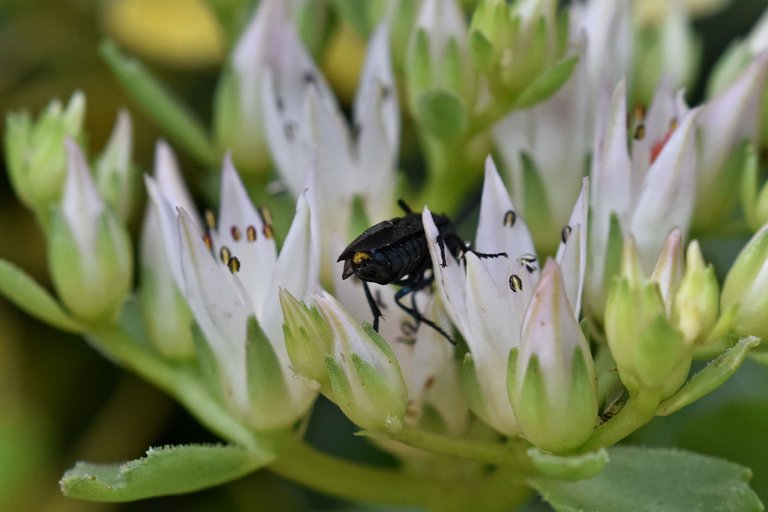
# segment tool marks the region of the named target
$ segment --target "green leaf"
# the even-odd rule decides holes
[[[561,456],[544,452],[535,447],[530,448],[527,452],[537,470],[546,476],[560,480],[575,481],[594,477],[601,472],[609,460],[608,452],[602,448],[593,452],[569,456]]]
[[[733,347],[724,352],[691,378],[686,384],[671,397],[660,404],[657,411],[658,416],[667,416],[698,400],[723,384],[739,367],[751,349],[757,346],[760,342],[759,338],[752,336],[742,339]]]
[[[424,93],[418,97],[416,107],[418,120],[427,130],[444,141],[452,141],[458,139],[465,131],[467,124],[467,112],[461,98],[443,89],[434,89]]]
[[[201,123],[192,112],[137,60],[129,58],[122,54],[112,41],[104,41],[100,47],[101,54],[118,80],[124,87],[127,93],[135,99],[147,115],[154,120],[171,141],[182,148],[199,161],[207,165],[215,165],[218,157],[215,149]]]
[[[116,502],[130,501],[151,497],[186,493],[213,486],[239,478],[274,461],[275,455],[264,451],[250,451],[236,446],[214,445],[187,445],[148,449],[146,457],[121,464],[104,465],[81,462],[66,472],[60,482],[61,489],[66,496],[93,501]]]
[[[0,260],[0,293],[20,308],[36,318],[59,329],[69,332],[80,333],[84,331],[85,327],[70,316],[53,296],[16,265],[4,260]]]
[[[592,479],[573,482],[539,479],[531,482],[544,499],[559,511],[613,512],[618,511],[649,512],[707,511],[720,512],[735,512],[758,511],[763,509],[757,496],[747,484],[752,475],[749,469],[730,462],[693,453],[675,450],[628,447],[616,447],[609,450],[610,461],[602,472]]]
[[[571,75],[578,60],[577,56],[572,56],[560,60],[551,67],[537,76],[520,94],[515,103],[515,109],[522,109],[530,107],[548,98],[556,92],[568,79]]]

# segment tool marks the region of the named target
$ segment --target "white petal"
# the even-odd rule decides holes
[[[472,253],[466,253],[466,280],[467,284],[466,297],[466,306],[470,329],[465,338],[477,365],[482,365],[485,361],[495,359],[506,359],[511,349],[519,346],[520,327],[527,302],[523,299],[507,285],[507,280],[501,283],[497,282],[487,271],[482,260]]]
[[[556,259],[561,268],[567,297],[577,319],[580,312],[582,292],[585,278],[587,258],[587,242],[588,236],[587,227],[589,196],[589,178],[584,177],[581,192],[577,200],[567,225],[570,229],[566,241],[559,246]]]
[[[485,163],[485,174],[478,225],[475,250],[484,253],[506,252],[507,257],[487,258],[483,263],[495,280],[506,282],[511,274],[518,272],[520,266],[518,261],[519,257],[535,258],[535,250],[531,236],[517,209],[513,205],[492,160],[489,156]]]
[[[214,259],[202,239],[202,234],[189,215],[181,209],[178,216],[178,226],[181,251],[181,267],[184,284],[184,294],[197,322],[220,366],[221,375],[235,405],[246,412],[249,403],[246,375],[246,321],[251,312],[237,292],[231,274]]]
[[[434,222],[431,212],[425,206],[422,217],[425,233],[429,246],[430,256],[432,260],[436,286],[442,302],[450,318],[459,330],[465,335],[469,332],[468,318],[466,308],[465,290],[466,286],[464,273],[459,264],[452,256],[446,247],[444,248],[445,266],[441,266],[443,259],[438,241],[439,232]]]
[[[105,209],[105,204],[97,189],[82,151],[74,141],[68,138],[66,142],[67,154],[67,175],[62,193],[61,206],[63,215],[69,225],[83,258],[96,252],[97,219]]]
[[[695,109],[689,112],[667,142],[648,172],[630,222],[630,231],[636,240],[641,263],[645,272],[650,272],[668,234],[675,226],[685,232],[690,224],[695,196],[695,123],[699,110]]]
[[[754,54],[757,54],[768,50],[768,9],[766,9],[760,18],[753,27],[748,38],[748,43],[750,51]]]
[[[602,101],[603,105],[597,110],[604,115],[599,118],[596,129],[591,170],[591,185],[590,204],[591,208],[590,247],[590,258],[589,289],[594,293],[602,288],[605,257],[610,227],[610,220],[613,213],[617,214],[623,225],[626,221],[630,206],[630,191],[631,169],[627,146],[626,113],[626,83],[622,81],[614,88],[609,107],[604,97]]]
[[[354,106],[354,127],[357,144],[356,189],[358,194],[365,198],[368,213],[371,218],[389,218],[392,214],[396,165],[399,147],[400,129],[400,111],[390,62],[388,25],[382,24],[372,36]]]
[[[184,182],[176,157],[171,148],[166,142],[161,140],[156,145],[154,164],[154,177],[160,192],[173,208],[180,207],[184,208],[193,218],[196,222],[200,222],[196,212],[195,204]]]
[[[299,197],[294,218],[273,271],[264,277],[268,279],[267,298],[258,318],[261,326],[268,338],[275,346],[277,353],[285,356],[284,364],[288,365],[287,354],[284,349],[282,325],[283,320],[277,291],[282,288],[301,300],[319,291],[319,241],[316,214],[311,210],[305,193]]]
[[[518,390],[522,385],[529,362],[532,355],[537,356],[548,391],[548,396],[556,399],[567,400],[568,396],[563,393],[570,388],[573,352],[580,347],[588,353],[587,343],[567,299],[561,272],[558,265],[550,259],[545,265],[538,285],[526,313],[522,328],[521,345],[516,376]]]
[[[228,155],[224,160],[221,178],[221,205],[217,228],[212,234],[215,250],[220,251],[225,246],[232,255],[238,258],[241,264],[238,276],[249,296],[249,300],[258,316],[261,311],[269,289],[270,278],[274,269],[277,256],[275,243],[271,229],[253,205],[232,163],[231,159]],[[249,241],[248,231],[252,226],[256,241]],[[225,267],[227,262],[220,261]]]
[[[431,62],[438,62],[451,38],[457,41],[459,48],[466,48],[467,25],[461,8],[456,0],[425,0],[422,4],[416,22],[416,27],[425,30],[429,37]]]
[[[768,70],[768,53],[764,53],[753,61],[730,86],[708,102],[704,107],[699,117],[702,138],[699,165],[701,169],[698,178],[700,190],[710,191],[733,148],[744,139],[754,140],[757,134],[766,74]]]

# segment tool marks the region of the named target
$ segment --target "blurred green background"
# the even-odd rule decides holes
[[[345,505],[303,489],[263,471],[226,486],[186,496],[162,498],[131,504],[100,504],[80,502],[61,496],[57,478],[76,461],[113,462],[139,457],[148,446],[217,441],[168,397],[112,364],[81,339],[48,329],[0,299],[0,510],[56,512],[110,510],[268,510],[341,510]],[[0,0],[0,113],[24,107],[37,114],[54,96],[65,100],[78,88],[87,94],[86,134],[91,152],[104,146],[119,107],[128,106],[134,119],[135,160],[145,172],[151,169],[153,146],[160,134],[131,104],[100,59],[97,45],[106,35],[114,38],[138,56],[206,120],[227,39],[199,0]],[[750,362],[723,388],[673,417],[660,418],[633,436],[633,443],[682,447],[727,458],[754,469],[753,487],[768,502],[768,371]],[[15,200],[3,168],[0,179],[0,256],[18,264],[48,286],[44,240],[31,217]],[[733,0],[723,11],[695,21],[704,43],[703,76],[735,36],[746,33],[766,6],[764,0]],[[352,434],[354,428],[328,403],[318,402],[309,430],[310,439],[325,449],[354,458],[384,457]],[[354,87],[358,60],[362,54],[360,41],[346,29],[341,42],[329,44],[319,58],[343,97],[349,98]],[[722,272],[739,244],[710,241],[707,246]],[[211,0],[216,5],[229,4],[233,13],[248,9],[246,0]],[[197,177],[206,172],[179,154],[184,172]],[[694,104],[702,93],[701,84],[690,92]],[[133,220],[135,233],[140,219]]]

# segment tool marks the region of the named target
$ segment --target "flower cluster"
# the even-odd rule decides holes
[[[705,101],[692,107],[683,87],[694,81],[698,45],[686,9],[678,3],[655,15],[628,1],[589,0],[561,10],[555,0],[481,0],[469,13],[458,0],[337,2],[339,22],[369,38],[349,117],[306,42],[323,40],[307,26],[305,3],[262,0],[233,44],[216,90],[211,136],[145,70],[108,45],[104,54],[123,82],[156,109],[170,140],[219,174],[219,213],[200,213],[169,142],[157,142],[153,172],[143,177],[147,196],[136,266],[128,226],[140,203],[140,167],[133,161],[130,116],[122,111],[107,147],[90,163],[82,148],[84,96],[76,93],[65,109],[55,101],[36,122],[27,114],[10,114],[6,134],[6,156],[13,189],[46,233],[54,298],[12,264],[0,265],[0,290],[26,311],[55,326],[85,335],[100,350],[177,398],[229,446],[168,448],[109,473],[79,464],[62,479],[63,492],[82,498],[120,500],[183,492],[217,484],[264,466],[307,485],[351,499],[421,505],[437,510],[463,508],[479,487],[510,508],[530,486],[553,500],[549,491],[564,481],[599,477],[608,459],[621,471],[622,449],[606,451],[655,417],[678,411],[722,384],[752,351],[758,361],[768,360],[755,346],[768,334],[768,187],[759,181],[768,123],[768,14],[718,68]],[[372,468],[318,454],[302,438],[314,402],[322,394],[377,444],[403,462],[400,469]],[[703,240],[724,229],[726,219],[755,230],[720,286]],[[481,189],[474,244],[464,234],[466,215],[452,215]],[[250,197],[267,197],[290,222],[282,226]],[[171,473],[180,464],[201,464],[200,472],[184,482]],[[690,377],[696,359],[715,356],[715,362]],[[400,178],[398,168],[412,169],[415,160],[422,176]],[[273,166],[278,188],[262,179]],[[413,493],[414,484],[427,485],[423,495]],[[426,203],[415,212],[406,204]]]

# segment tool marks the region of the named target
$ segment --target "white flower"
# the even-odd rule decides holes
[[[217,140],[221,150],[231,152],[236,163],[250,171],[261,171],[268,165],[268,158],[262,89],[264,80],[270,70],[278,67],[291,69],[297,74],[308,74],[317,75],[317,70],[306,50],[302,47],[290,17],[293,0],[264,0],[259,5],[237,43],[230,57],[230,67],[223,73],[217,92],[214,121]],[[303,86],[299,85],[298,89],[286,92],[288,94],[302,94]]]
[[[283,320],[278,297],[279,288],[284,288],[300,298],[317,291],[318,268],[317,229],[309,195],[303,193],[299,198],[295,217],[278,258],[271,226],[266,215],[254,208],[230,160],[226,158],[222,171],[221,206],[218,224],[208,226],[209,232],[202,233],[191,216],[181,209],[178,215],[178,231],[163,234],[178,239],[180,245],[168,244],[169,252],[179,254],[182,285],[185,296],[216,363],[219,384],[232,408],[255,428],[267,430],[288,427],[306,413],[316,394],[303,380],[293,376],[284,342],[282,327]],[[162,211],[166,218],[162,225],[165,232],[170,206],[166,203]]]
[[[83,153],[74,141],[68,139],[66,143],[67,159],[67,174],[62,193],[61,204],[53,209],[51,222],[48,232],[49,254],[49,265],[53,282],[64,303],[77,316],[87,321],[115,320],[131,287],[133,266],[131,242],[126,229],[110,209],[97,190]]]
[[[444,262],[438,237],[439,233],[428,210],[423,215],[439,295],[450,317],[467,342],[471,359],[465,362],[471,375],[467,383],[470,406],[479,417],[498,430],[507,434],[517,434],[518,427],[512,407],[507,396],[507,360],[511,350],[519,347],[523,318],[539,277],[539,266],[530,234],[509,197],[490,158],[486,162],[485,180],[475,249],[484,253],[506,252],[506,257],[482,258],[470,251],[465,254],[465,270],[446,249]],[[585,182],[568,224],[563,230],[563,241],[558,251],[557,260],[563,269],[566,294],[576,316],[580,309],[580,297],[584,274],[586,245],[587,186]]]
[[[599,109],[602,114],[596,130],[591,172],[593,191],[591,195],[590,268],[587,291],[590,312],[601,318],[607,283],[613,269],[605,268],[613,260],[618,261],[618,254],[608,254],[609,249],[621,233],[611,233],[611,217],[615,215],[624,236],[634,236],[642,266],[648,273],[652,269],[666,237],[676,227],[686,234],[691,222],[695,193],[696,168],[695,123],[699,110],[688,110],[682,99],[682,94],[673,95],[669,82],[662,82],[657,90],[646,117],[639,119],[633,134],[631,158],[627,145],[627,120],[625,83],[621,81],[615,88],[609,106],[605,100]]]
[[[493,132],[495,144],[500,153],[509,177],[514,201],[523,208],[539,247],[553,250],[558,244],[557,226],[562,226],[567,220],[573,203],[578,195],[592,141],[593,126],[592,113],[596,92],[592,89],[588,74],[587,55],[588,45],[581,42],[579,52],[579,60],[570,78],[555,95],[533,108],[514,112],[495,126]]]
[[[161,353],[171,358],[191,358],[195,354],[191,328],[191,313],[181,294],[181,275],[177,248],[171,253],[168,246],[178,246],[178,237],[164,237],[163,232],[172,233],[174,228],[172,223],[176,207],[181,207],[194,215],[195,207],[183,181],[176,159],[170,147],[161,140],[156,146],[154,170],[154,178],[146,177],[145,182],[151,201],[147,207],[141,234],[140,250],[141,262],[141,273],[139,298],[148,336]],[[164,229],[161,222],[165,219],[167,224]]]
[[[392,215],[395,180],[395,167],[399,148],[400,126],[399,109],[390,61],[388,27],[382,24],[370,41],[362,77],[354,104],[352,127],[346,122],[333,94],[296,38],[291,37],[283,41],[284,59],[272,66],[263,83],[263,98],[269,146],[280,175],[293,194],[298,194],[308,181],[307,170],[314,167],[316,174],[318,216],[323,219],[323,240],[326,245],[336,237],[345,241],[348,237],[353,203],[356,198],[361,199],[369,219],[383,219]],[[330,272],[333,261],[329,247],[325,246],[323,272]]]
[[[592,433],[597,421],[597,396],[595,370],[588,344],[566,294],[562,272],[557,264],[548,258],[523,321],[519,353],[510,358],[509,396],[524,436],[538,447],[555,452],[566,451],[581,445]]]

